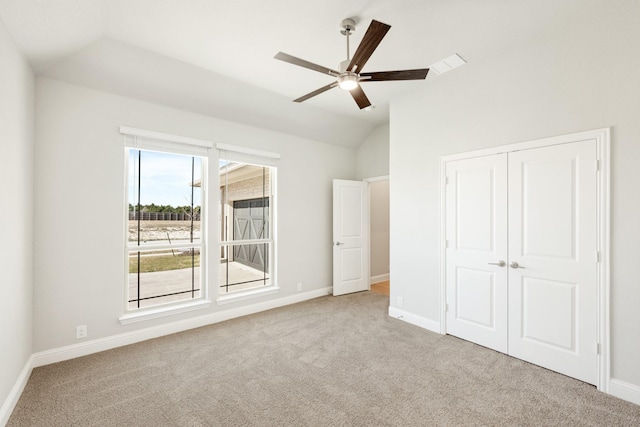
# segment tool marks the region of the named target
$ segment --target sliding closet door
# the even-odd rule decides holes
[[[502,352],[507,352],[507,275],[506,271],[507,249],[507,190],[506,186],[507,164],[506,154],[495,155],[462,160],[447,163],[446,170],[447,181],[446,188],[446,299],[447,303],[446,332],[459,337]]]
[[[509,297],[509,354],[516,357],[593,384],[597,383],[597,243],[596,142],[590,140],[509,153],[508,169],[509,243],[508,269]]]

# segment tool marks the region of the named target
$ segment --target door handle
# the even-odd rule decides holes
[[[523,269],[526,267],[520,266],[516,261],[512,261],[514,262],[511,262],[510,267],[515,269],[519,268]]]
[[[491,265],[496,265],[500,267],[504,267],[506,264],[507,263],[503,260],[500,260],[496,263],[489,262],[488,264]]]
[[[337,246],[344,245],[344,243],[342,242],[337,241],[335,244]]]

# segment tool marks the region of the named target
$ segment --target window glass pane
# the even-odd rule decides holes
[[[130,251],[129,256],[129,294],[128,309],[134,309],[148,307],[160,304],[200,297],[200,248],[182,248],[175,249],[140,251]]]
[[[273,168],[232,161],[221,160],[219,164],[220,182],[219,230],[221,242],[233,242],[233,244],[222,244],[220,248],[220,256],[221,262],[219,295],[271,285],[270,253],[272,246],[271,240],[272,204]],[[270,240],[269,242],[254,244],[246,244],[236,243],[248,240]]]
[[[270,197],[271,175],[269,167],[265,167],[233,162],[220,161],[220,225],[219,229],[221,241],[257,239],[270,239]]]
[[[230,245],[224,248],[227,255],[222,261],[220,271],[220,294],[224,294],[237,291],[257,288],[270,285],[269,261],[270,243],[262,243],[260,244]]]
[[[233,202],[233,240],[269,239],[269,198],[257,198],[259,199],[242,200]]]
[[[129,247],[127,293],[127,309],[132,310],[201,297],[200,264],[200,251],[203,241],[201,237],[202,205],[202,172],[204,159],[200,157],[134,149],[128,149],[128,189],[127,242]]]
[[[201,238],[201,205],[202,159],[198,157],[149,151],[129,149],[128,191],[129,203],[128,225],[128,241],[132,244],[167,244],[191,242],[199,242]]]

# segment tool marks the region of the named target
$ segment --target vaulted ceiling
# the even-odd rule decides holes
[[[331,82],[332,77],[272,59],[280,51],[335,69],[346,56],[345,38],[338,31],[343,18],[354,18],[358,26],[351,39],[352,53],[373,18],[393,26],[365,67],[365,72],[424,68],[456,52],[468,62],[463,72],[473,72],[474,66],[544,36],[561,33],[565,22],[587,3],[577,0],[325,0],[321,1],[289,0],[0,0],[0,16],[37,75],[48,77],[242,123],[349,147],[357,147],[373,128],[388,121],[390,100],[406,93],[438,84],[438,79],[453,78],[458,71],[440,75],[431,72],[425,81],[371,82],[363,86],[375,109],[367,112],[359,110],[351,97],[339,89],[331,90],[302,103],[290,101]]]

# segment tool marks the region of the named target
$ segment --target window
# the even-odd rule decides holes
[[[220,153],[219,167],[220,185],[219,225],[220,247],[220,267],[219,296],[248,292],[275,287],[274,249],[275,245],[274,226],[276,169],[275,164],[276,154],[233,148],[219,145]]]
[[[127,185],[126,244],[126,312],[175,303],[202,299],[206,295],[204,282],[206,265],[206,200],[203,186],[207,162],[207,151],[176,142],[156,140],[128,134],[126,140]]]

